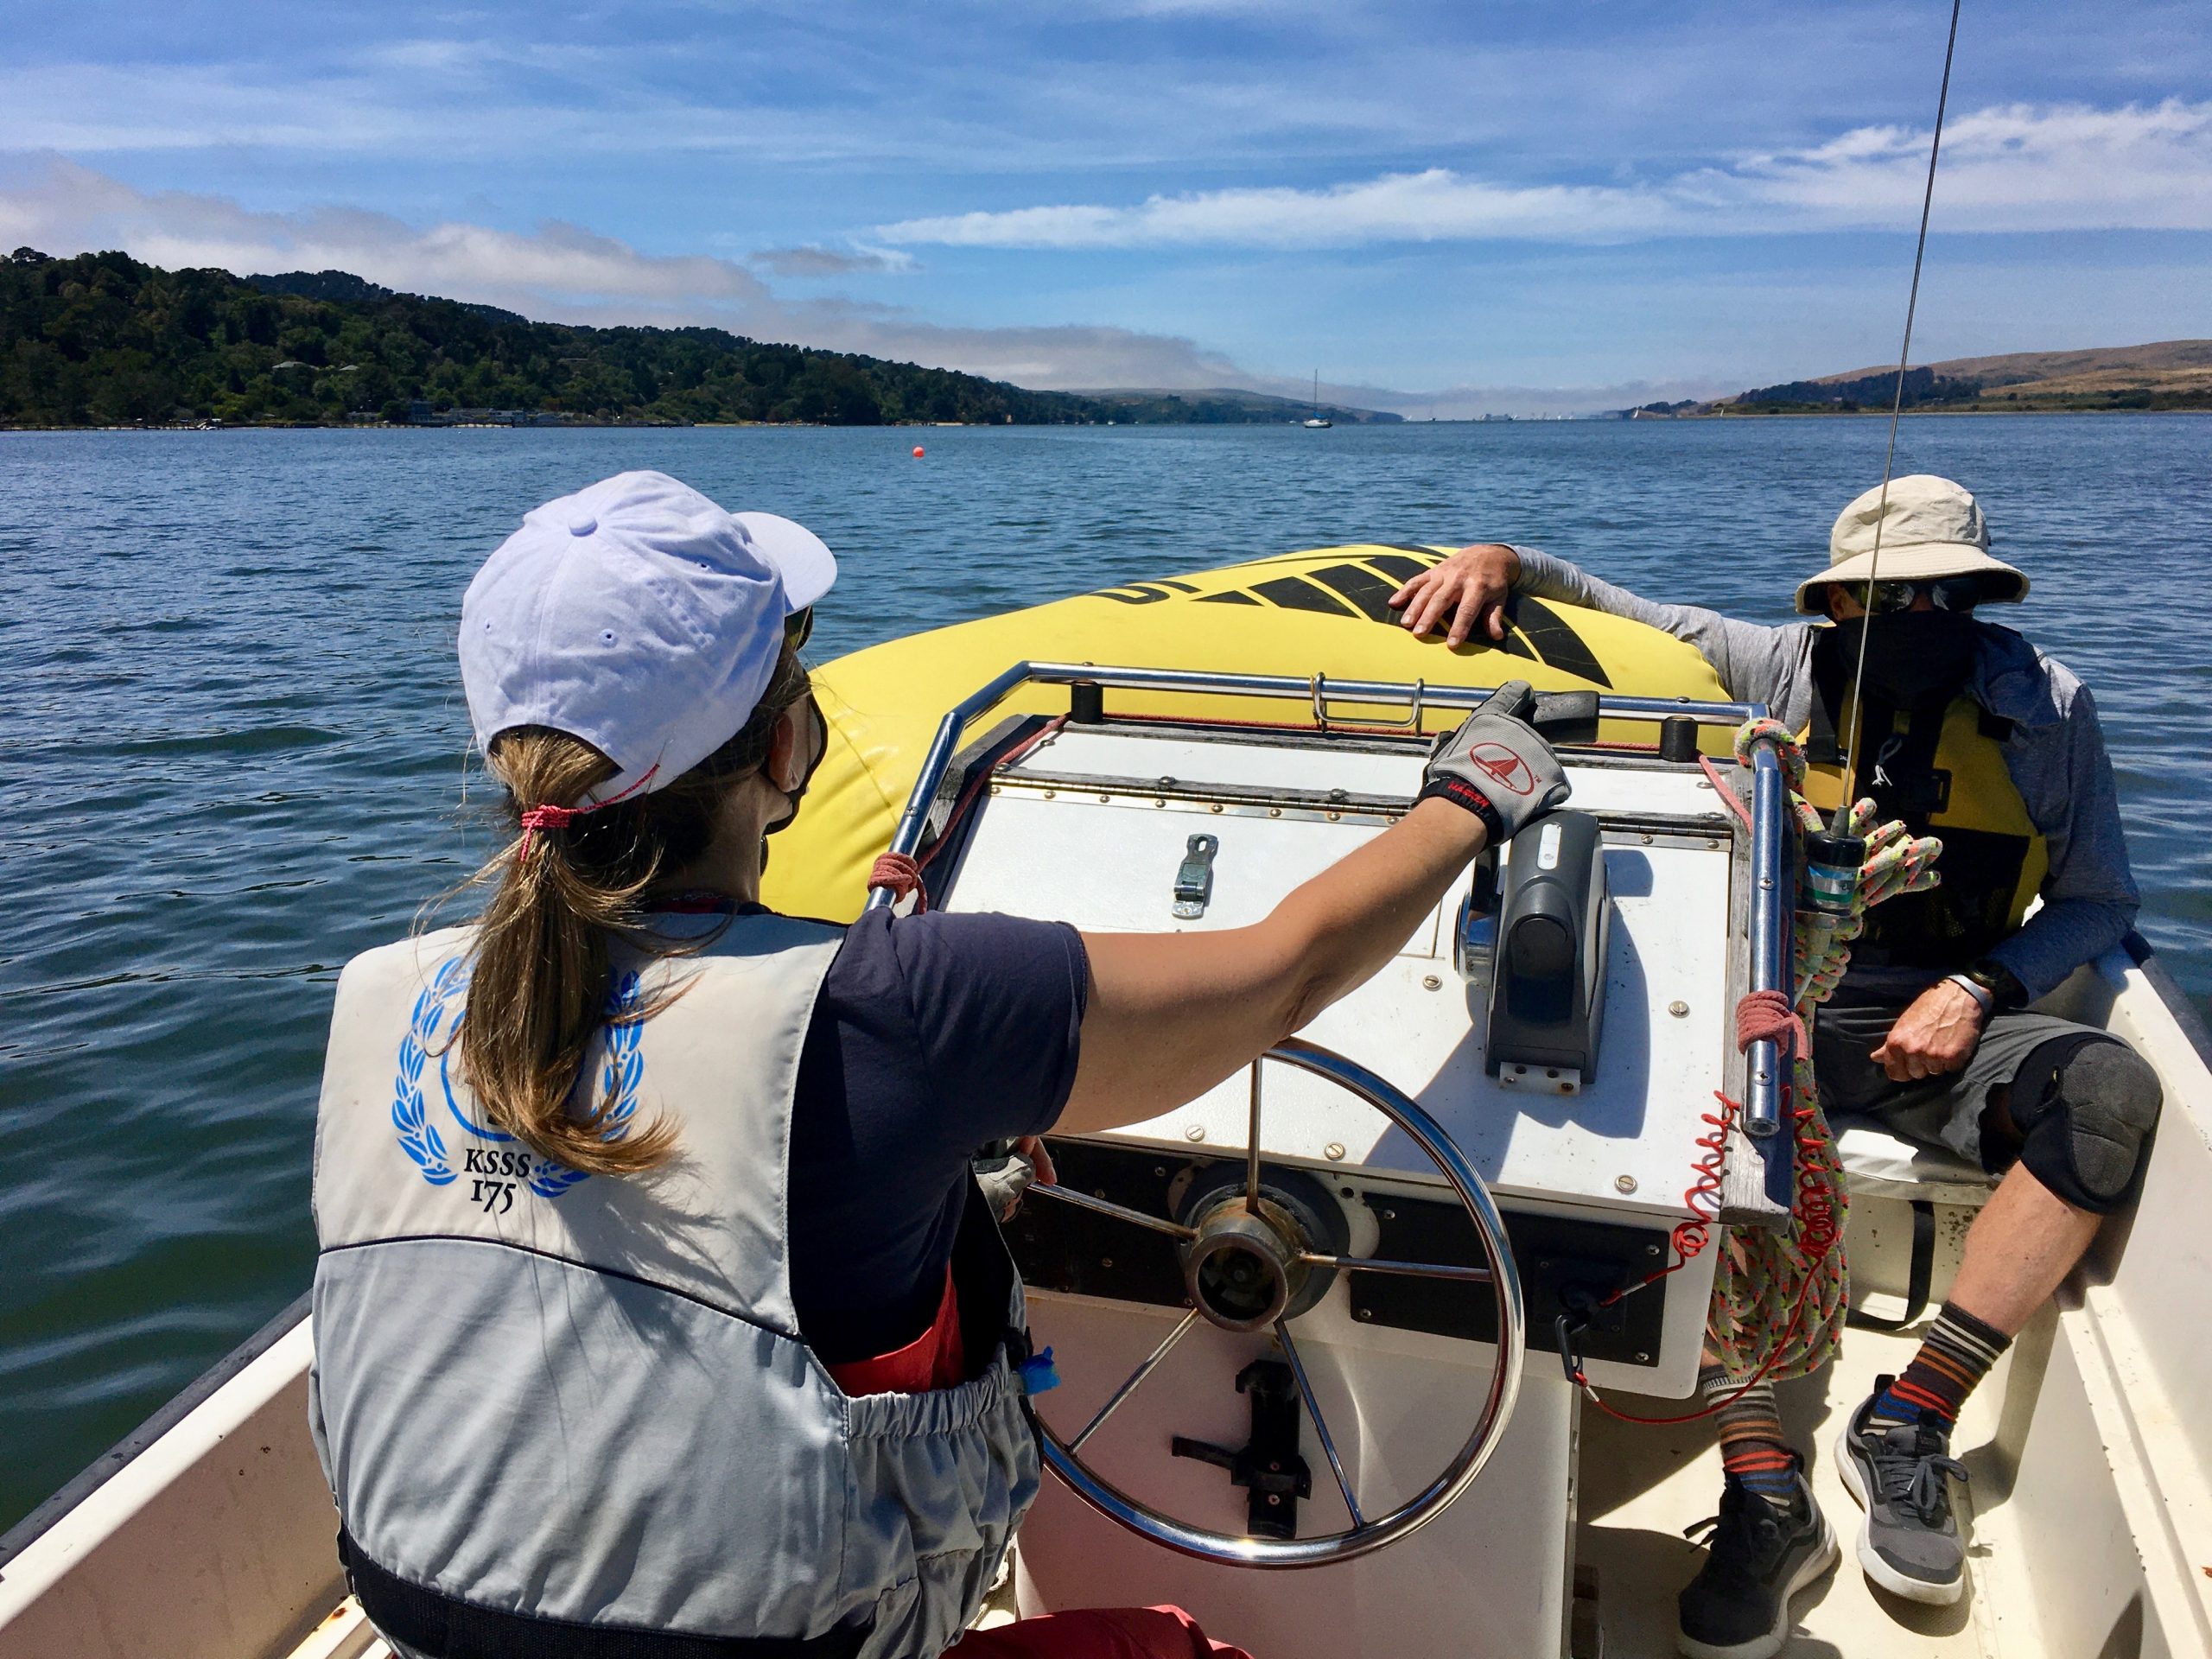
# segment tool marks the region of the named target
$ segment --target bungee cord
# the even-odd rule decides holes
[[[1872,607],[1885,518],[1888,490],[1892,479],[1895,454],[1928,231],[1962,0],[1954,0],[1923,196],[1923,200],[1895,388],[1874,534],[1862,604],[1864,617],[1852,683],[1842,798],[1835,810],[1830,833],[1844,836],[1856,785],[1867,643],[1875,622]]]

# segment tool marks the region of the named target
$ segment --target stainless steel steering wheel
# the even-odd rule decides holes
[[[1192,1306],[1174,1328],[1076,1433],[1065,1439],[1038,1417],[1045,1462],[1080,1497],[1130,1530],[1181,1554],[1225,1565],[1295,1569],[1347,1560],[1403,1539],[1435,1517],[1472,1482],[1495,1448],[1516,1399],[1525,1344],[1525,1315],[1520,1281],[1500,1216],[1484,1183],[1443,1128],[1408,1096],[1375,1073],[1328,1048],[1293,1038],[1259,1058],[1251,1067],[1250,1112],[1243,1194],[1202,1210],[1192,1226],[1057,1186],[1034,1186],[1030,1192],[1178,1237]],[[1232,1332],[1271,1328],[1289,1365],[1353,1524],[1343,1531],[1281,1541],[1213,1532],[1188,1524],[1134,1499],[1097,1475],[1082,1459],[1081,1448],[1201,1319]],[[1374,1519],[1365,1517],[1330,1433],[1288,1325],[1318,1298],[1313,1275],[1345,1270],[1398,1274],[1490,1285],[1497,1313],[1495,1365],[1472,1432],[1433,1480],[1400,1506]],[[1336,1084],[1383,1115],[1408,1135],[1446,1176],[1481,1237],[1489,1268],[1353,1257],[1317,1249],[1294,1214],[1262,1197],[1262,1067],[1268,1060],[1287,1065]]]

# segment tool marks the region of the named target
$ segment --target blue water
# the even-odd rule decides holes
[[[783,512],[815,527],[841,555],[844,575],[817,629],[815,654],[1122,581],[1345,540],[1523,539],[1570,556],[1630,586],[1780,622],[1838,507],[1879,475],[1882,423],[1836,420],[1238,429],[325,432],[0,435],[0,883],[11,918],[0,960],[0,1526],[18,1516],[304,1287],[311,1267],[306,1167],[323,1033],[336,968],[353,952],[398,934],[487,844],[467,816],[467,728],[452,654],[461,594],[474,569],[532,504],[628,467],[670,470],[731,506]],[[1955,475],[1982,495],[2001,552],[2031,572],[2036,592],[2016,621],[2094,688],[2115,757],[2149,934],[2194,997],[2212,990],[2212,866],[2202,808],[2211,777],[2212,417],[2121,416],[1914,419],[1904,426],[1899,468]]]

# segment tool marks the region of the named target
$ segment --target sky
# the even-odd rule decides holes
[[[1584,410],[1700,395],[1895,361],[1942,60],[1948,0],[1707,4],[1701,0],[943,0],[901,4],[816,0],[308,5],[269,0],[13,0],[0,75],[0,243],[60,254],[117,246],[160,265],[347,270],[395,288],[497,303],[543,320],[714,324],[748,334],[957,367],[1042,388],[1236,385],[1364,404],[1414,416]],[[2212,335],[2212,38],[2200,1],[1966,0],[1914,347],[1915,360]]]

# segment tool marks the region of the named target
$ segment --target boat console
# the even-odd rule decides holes
[[[1770,1130],[1781,1120],[1772,1053],[1735,1051],[1734,1004],[1782,971],[1780,779],[1699,765],[1751,710],[1622,698],[1554,715],[1573,800],[1481,861],[1379,973],[1246,1072],[1149,1123],[1052,1142],[1060,1185],[1034,1190],[1007,1230],[1032,1295],[1032,1327],[1065,1382],[1037,1403],[1055,1472],[1020,1538],[1018,1586],[1024,1612],[1109,1602],[1179,1601],[1224,1637],[1274,1656],[1457,1651],[1563,1653],[1570,1609],[1580,1393],[1562,1370],[1561,1333],[1595,1383],[1677,1399],[1693,1392],[1714,1262],[1710,1250],[1681,1260],[1674,1230],[1717,1213],[1724,1195],[1689,1196],[1725,1096]],[[949,715],[893,845],[918,861],[933,906],[1066,919],[1091,931],[1205,930],[1244,925],[1408,808],[1429,743],[1486,692],[1024,664]],[[1788,1136],[1738,1136],[1730,1220],[1778,1222],[1764,1170],[1788,1166]],[[1011,717],[960,750],[963,731],[1018,684],[1067,683],[1067,715]],[[1249,700],[1241,720],[1217,713],[1230,695]],[[1181,715],[1162,691],[1205,702]]]

